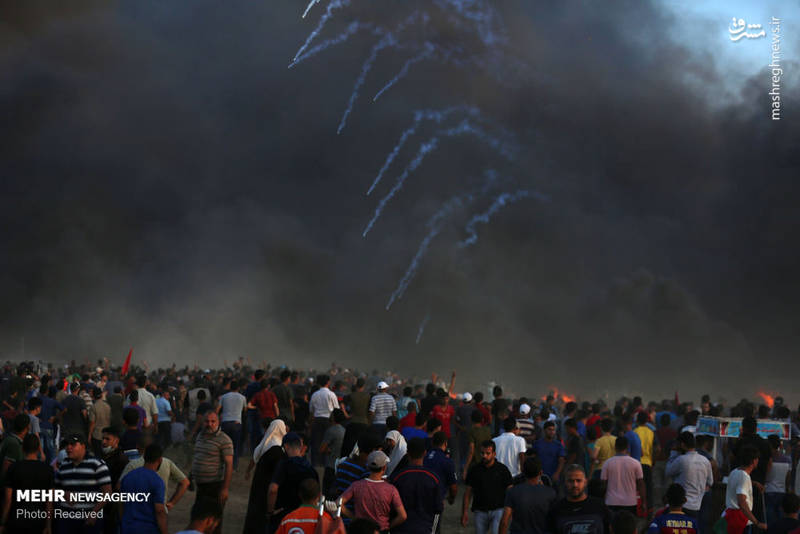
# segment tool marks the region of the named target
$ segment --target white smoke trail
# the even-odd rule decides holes
[[[428,222],[429,232],[422,241],[406,272],[395,290],[390,297],[385,308],[388,311],[394,302],[402,298],[409,284],[415,277],[419,267],[420,262],[425,255],[431,243],[440,232],[442,224],[451,213],[460,208],[467,202],[472,201],[472,195],[458,195],[447,201],[444,205]]]
[[[325,12],[320,19],[317,26],[309,35],[305,42],[300,48],[294,56],[293,61],[296,61],[299,57],[323,29],[325,25],[332,16],[334,11],[349,6],[350,4],[350,0],[331,0]]]
[[[339,125],[337,129],[339,135],[346,125],[347,120],[359,95],[359,91],[361,87],[365,82],[379,51],[387,47],[397,45],[397,40],[393,33],[388,33],[377,43],[373,47],[369,56],[362,66],[361,74],[357,79],[352,92],[346,109],[342,117]]]
[[[520,190],[513,193],[505,192],[496,197],[488,209],[483,213],[473,216],[467,223],[465,229],[470,236],[458,243],[458,248],[465,248],[477,242],[478,236],[475,227],[478,223],[488,224],[492,216],[503,207],[514,203],[524,198],[533,197],[537,198],[542,201],[549,201],[549,197],[536,192],[525,190]]]
[[[416,344],[419,344],[425,329],[430,319],[430,313],[428,313],[424,318],[419,326],[417,335],[416,340]]]
[[[468,120],[464,118],[458,126],[438,132],[421,145],[415,157],[403,171],[398,178],[391,190],[381,199],[372,217],[362,233],[362,237],[366,237],[390,200],[401,190],[408,176],[416,170],[422,162],[426,155],[432,152],[437,148],[441,137],[452,137],[469,134],[479,138],[492,148],[511,161],[516,150],[500,139],[487,133],[482,129],[471,124]]]
[[[306,16],[314,5],[319,3],[321,1],[319,0],[311,0],[307,6],[301,18],[305,18]]]
[[[386,32],[383,36],[373,47],[368,57],[362,65],[361,72],[355,83],[348,105],[337,129],[339,135],[346,125],[346,121],[352,110],[359,95],[359,91],[365,82],[368,74],[377,58],[378,53],[385,48],[390,47],[398,47],[399,42],[397,36],[408,26],[420,18],[420,13],[415,11],[399,24],[390,32]],[[425,15],[421,19],[426,20]]]
[[[428,141],[423,143],[420,147],[416,156],[400,175],[395,185],[390,191],[379,203],[372,218],[368,223],[361,237],[365,237],[380,216],[385,206],[391,199],[402,187],[405,180],[422,162],[425,156],[434,150],[438,145],[439,141],[438,137],[431,137]]]
[[[464,111],[469,114],[474,116],[479,113],[477,108],[471,108],[463,106],[455,106],[441,110],[417,110],[414,114],[414,120],[412,126],[403,131],[399,140],[388,156],[374,181],[368,190],[366,195],[370,195],[381,180],[384,174],[397,156],[407,140],[411,136],[416,132],[419,125],[422,121],[429,120],[434,121],[439,124],[455,111]]]
[[[367,29],[371,29],[374,34],[381,34],[382,30],[375,28],[371,23],[363,23],[358,21],[354,21],[341,33],[335,37],[328,39],[309,49],[302,55],[293,60],[288,66],[290,69],[302,62],[333,46],[337,45],[346,41],[353,35],[360,30]]]
[[[406,61],[400,71],[388,82],[379,90],[373,98],[373,102],[376,102],[380,97],[380,96],[397,83],[408,74],[410,67],[419,62],[434,56],[435,47],[430,43],[425,43],[425,49],[420,53]]]

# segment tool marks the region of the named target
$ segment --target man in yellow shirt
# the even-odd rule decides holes
[[[641,461],[647,498],[647,507],[648,511],[652,509],[653,504],[652,499],[653,485],[652,472],[654,453],[654,446],[657,446],[654,431],[647,426],[649,419],[648,413],[644,411],[640,411],[637,415],[637,427],[633,430],[638,435],[641,442],[642,452]]]
[[[592,478],[599,478],[601,468],[605,462],[616,454],[615,449],[616,437],[610,434],[614,424],[610,418],[606,418],[600,421],[600,425],[603,435],[596,440],[593,454],[594,460]]]

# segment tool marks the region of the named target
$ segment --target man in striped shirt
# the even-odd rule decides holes
[[[372,426],[382,434],[386,434],[386,419],[392,415],[397,416],[397,408],[395,400],[387,391],[389,386],[386,382],[380,381],[377,386],[378,392],[371,400],[369,407],[369,418]]]
[[[519,431],[519,436],[525,440],[527,449],[530,449],[538,438],[536,434],[536,429],[535,424],[530,416],[531,409],[530,405],[524,403],[519,406],[519,412],[520,416],[516,420]]]
[[[364,432],[359,438],[357,444],[359,451],[357,457],[349,456],[338,464],[336,471],[336,477],[329,496],[331,498],[338,498],[356,481],[366,477],[369,473],[369,469],[366,466],[366,461],[368,456],[372,451],[380,449],[383,442],[380,436],[369,432]],[[350,510],[354,511],[354,506],[352,502],[349,505]],[[345,517],[345,523],[349,523],[350,519]]]
[[[199,434],[196,441],[192,465],[192,470],[197,490],[196,495],[197,499],[204,496],[217,498],[223,508],[227,499],[233,471],[233,441],[220,429],[219,418],[216,412],[212,410],[206,415],[204,423],[204,431]],[[222,524],[221,518],[214,532],[221,532]]]
[[[68,436],[66,447],[67,458],[58,464],[54,479],[56,488],[65,490],[66,502],[58,502],[53,517],[56,532],[69,534],[76,533],[98,534],[103,532],[103,516],[102,511],[105,501],[96,502],[85,496],[89,494],[106,494],[111,492],[111,479],[109,470],[104,462],[88,453],[86,437],[82,434],[77,433]]]

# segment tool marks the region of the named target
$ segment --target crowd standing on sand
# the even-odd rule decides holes
[[[163,534],[185,525],[168,525],[169,511],[189,492],[194,492],[190,523],[181,533],[222,533],[224,515],[245,514],[244,534],[436,533],[446,529],[440,522],[446,506],[460,506],[461,525],[473,525],[476,533],[587,534],[737,534],[800,534],[800,488],[798,415],[776,397],[771,406],[742,401],[728,408],[703,397],[699,405],[674,399],[644,403],[640,397],[619,399],[616,403],[581,402],[559,395],[509,398],[495,385],[488,400],[482,391],[455,393],[455,371],[448,383],[404,378],[391,373],[363,373],[334,366],[320,373],[262,366],[241,359],[220,369],[117,367],[106,361],[62,366],[7,362],[0,377],[3,440],[0,444],[0,479],[3,485],[0,532]],[[740,438],[722,441],[695,431],[699,416],[742,417]],[[233,472],[243,469],[251,484],[247,510],[225,510]],[[767,418],[790,424],[790,439],[758,436],[757,422]]]

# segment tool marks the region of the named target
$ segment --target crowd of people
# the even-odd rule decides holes
[[[221,369],[132,367],[123,371],[107,362],[56,367],[28,362],[5,365],[0,376],[3,439],[0,443],[0,478],[4,486],[0,531],[163,534],[185,526],[184,533],[223,532],[223,515],[244,514],[243,534],[437,533],[447,529],[441,522],[446,506],[454,506],[464,528],[471,524],[477,534],[632,534],[646,529],[649,534],[742,534],[755,528],[770,534],[800,534],[797,414],[777,398],[771,407],[743,401],[726,408],[704,396],[698,405],[673,399],[644,403],[640,397],[580,403],[553,395],[508,398],[498,385],[490,391],[455,392],[455,372],[449,382],[406,379],[393,374],[362,373],[334,366],[322,372],[253,366],[243,358]],[[741,417],[741,436],[734,440],[719,440],[696,431],[699,416]],[[247,510],[226,510],[233,474],[241,470],[250,482]],[[189,491],[194,493],[190,525],[169,525],[169,512]],[[791,439],[758,435],[757,420],[783,420],[791,427]],[[51,498],[31,499],[25,490],[56,491]]]

